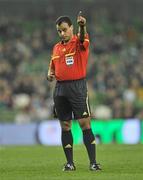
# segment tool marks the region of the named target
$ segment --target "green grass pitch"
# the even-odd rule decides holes
[[[74,146],[74,159],[77,170],[73,172],[62,172],[62,167],[65,162],[65,158],[62,149],[62,147],[58,146],[53,147],[47,146],[4,146],[0,146],[0,180],[95,180],[143,180],[143,145],[140,144],[136,145],[119,145],[115,144],[105,145],[97,144],[97,158],[98,162],[102,165],[103,170],[99,172],[92,172],[88,170],[89,164],[85,148],[83,145],[78,145]]]

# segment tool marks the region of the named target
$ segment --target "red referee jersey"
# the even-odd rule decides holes
[[[80,43],[80,41],[77,35],[74,35],[72,39],[67,43],[66,44],[62,44],[61,42],[56,44],[53,49],[53,52],[50,65],[50,70],[54,71],[56,79],[57,80],[59,81],[72,80],[80,79],[86,77],[86,70],[89,52],[89,40],[88,33],[85,37],[84,42],[82,43]]]

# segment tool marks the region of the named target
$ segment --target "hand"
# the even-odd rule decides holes
[[[53,74],[49,74],[51,75],[47,75],[47,80],[51,82],[55,79],[55,75]]]
[[[85,26],[86,22],[86,20],[82,15],[82,11],[80,11],[77,18],[77,22],[79,25],[80,26]]]

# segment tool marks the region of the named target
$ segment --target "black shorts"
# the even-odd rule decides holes
[[[54,100],[55,112],[59,120],[64,121],[75,119],[79,119],[87,117],[91,116],[90,115],[90,109],[89,105],[87,88],[86,81],[85,79],[79,79],[81,80],[65,81],[59,82],[59,80],[56,84],[54,94]]]

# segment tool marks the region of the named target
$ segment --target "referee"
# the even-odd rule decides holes
[[[86,19],[82,15],[80,10],[77,19],[77,23],[79,27],[79,31],[77,35],[73,35],[73,26],[71,20],[68,16],[60,16],[56,21],[56,25],[57,31],[61,41],[54,46],[48,71],[47,78],[50,81],[57,80],[54,92],[54,97],[55,112],[57,116],[60,121],[61,129],[61,139],[63,148],[67,161],[63,168],[63,171],[72,171],[76,170],[73,159],[73,139],[71,131],[71,123],[72,119],[78,119],[78,121],[83,133],[83,140],[86,147],[90,163],[89,169],[93,171],[101,170],[100,165],[96,161],[96,150],[95,139],[91,129],[90,122],[90,110],[88,102],[88,94],[86,82],[86,69],[88,60],[89,52],[89,37],[86,31]]]

